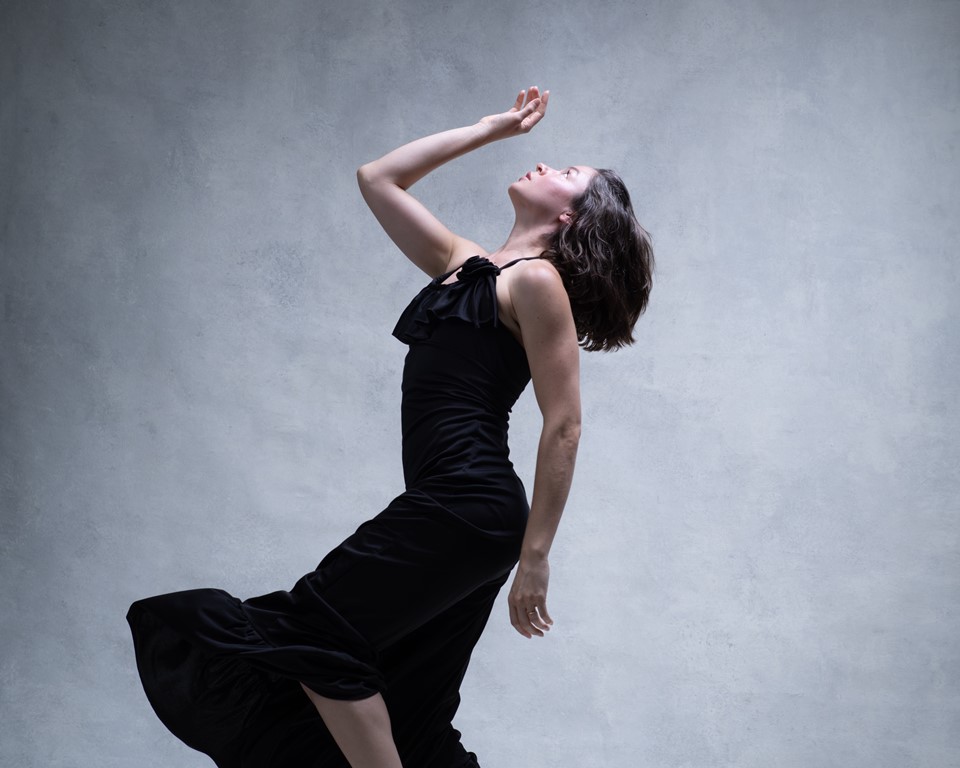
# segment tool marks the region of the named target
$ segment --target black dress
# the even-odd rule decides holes
[[[344,768],[348,765],[299,683],[327,697],[352,700],[382,692],[390,713],[394,736],[405,768],[477,768],[476,755],[465,750],[451,722],[460,701],[459,686],[497,594],[518,559],[529,509],[525,491],[510,462],[507,437],[509,411],[530,379],[525,351],[497,318],[496,279],[501,269],[482,256],[468,258],[454,283],[442,284],[453,272],[436,277],[413,300],[399,319],[393,334],[409,346],[402,381],[402,453],[406,489],[376,517],[364,523],[291,588],[241,601],[223,590],[204,588],[136,600],[128,611],[139,673],[148,698],[163,723],[186,744],[209,755],[220,768]]]

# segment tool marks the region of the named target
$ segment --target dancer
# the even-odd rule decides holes
[[[401,315],[392,334],[408,346],[402,381],[402,454],[406,489],[287,590],[241,600],[220,589],[198,589],[137,600],[128,613],[141,680],[158,717],[185,743],[211,756],[220,768],[330,768],[478,768],[476,754],[466,751],[452,722],[467,665],[500,589],[517,566],[508,597],[510,622],[525,639],[545,635],[553,622],[547,607],[548,556],[570,488],[580,432],[579,350],[613,350],[633,342],[632,329],[649,301],[654,261],[648,233],[637,222],[627,190],[615,172],[579,165],[555,169],[541,163],[508,186],[516,220],[504,244],[492,252],[450,231],[407,191],[413,184],[440,165],[491,142],[528,133],[545,115],[550,94],[533,87],[521,92],[510,110],[409,143],[358,169],[359,188],[375,217],[400,250],[431,278]],[[531,379],[543,420],[531,502],[510,461],[507,440],[508,412]]]

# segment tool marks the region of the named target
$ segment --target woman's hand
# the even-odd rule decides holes
[[[549,578],[549,565],[546,557],[532,562],[520,559],[508,599],[511,623],[518,632],[529,639],[534,635],[543,636],[553,622],[546,609],[546,595]]]
[[[549,91],[544,91],[542,96],[537,86],[533,86],[525,91],[521,90],[512,108],[505,112],[484,117],[479,121],[488,133],[487,140],[493,141],[527,133],[542,119],[545,114],[549,96]]]

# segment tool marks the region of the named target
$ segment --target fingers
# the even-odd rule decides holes
[[[549,97],[549,90],[541,93],[537,86],[532,86],[527,89],[521,90],[518,95],[513,106],[510,111],[519,111],[522,109],[529,111],[539,108],[542,112],[545,107]]]
[[[550,630],[553,621],[548,612],[544,603],[539,606],[531,605],[527,607],[523,607],[511,601],[509,606],[511,623],[518,632],[529,639],[535,635],[541,637]]]
[[[542,637],[548,631],[553,622],[546,608],[546,598],[549,580],[549,565],[546,559],[533,558],[529,561],[522,560],[518,565],[508,597],[508,603],[511,623],[520,634],[529,639],[534,636]]]
[[[519,114],[521,120],[520,129],[523,133],[530,130],[544,117],[549,97],[549,91],[544,91],[542,95],[536,86],[531,86],[527,91],[527,102]]]
[[[543,636],[543,631],[534,625],[531,619],[536,615],[536,610],[530,612],[515,606],[511,606],[511,623],[520,634],[529,639],[535,635],[539,636]]]
[[[553,621],[552,617],[548,613],[545,602],[539,609],[540,616],[542,617],[543,622],[547,625],[552,625]],[[548,631],[550,627],[546,627]]]
[[[533,632],[539,636],[544,636],[544,633],[549,631],[553,620],[548,620],[545,606],[539,607],[532,607],[525,612]]]
[[[508,122],[501,124],[510,131],[509,135],[528,132],[544,117],[549,97],[549,91],[544,91],[542,94],[537,86],[532,86],[519,92],[512,107],[499,117],[509,115]],[[497,122],[497,116],[491,116],[483,121]]]
[[[523,109],[524,115],[529,114],[539,106],[541,102],[541,95],[538,86],[532,86],[526,90],[526,102]]]
[[[532,106],[542,113],[545,111],[549,98],[550,91],[548,90],[541,92],[537,86],[531,86],[527,92],[527,105]]]
[[[515,605],[511,604],[509,609],[510,615],[510,620],[512,625],[520,634],[529,639],[532,638],[532,635],[529,622],[522,618],[523,614],[522,609],[518,609]]]
[[[516,100],[513,106],[509,111],[520,111],[521,109],[525,109],[525,101],[528,108],[532,102],[539,97],[539,91],[537,86],[532,86],[528,89],[524,89],[520,91]]]
[[[543,117],[543,113],[539,111],[533,111],[522,119],[520,126],[520,130],[523,132],[527,132],[533,128]]]

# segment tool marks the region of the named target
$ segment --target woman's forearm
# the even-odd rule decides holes
[[[554,539],[571,486],[580,434],[579,425],[567,424],[549,428],[545,427],[541,434],[538,452],[533,496],[520,556],[521,561],[533,561],[546,559]]]
[[[388,182],[405,189],[444,163],[480,147],[494,139],[492,128],[479,122],[472,125],[449,130],[434,134],[412,141],[361,167],[357,173],[362,183]]]

